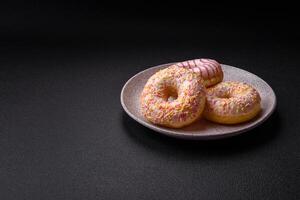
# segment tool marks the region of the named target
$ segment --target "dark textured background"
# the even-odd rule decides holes
[[[267,6],[252,4],[243,4],[232,6],[221,4],[184,5],[173,3],[158,7],[154,4],[114,5],[100,5],[85,3],[34,2],[13,2],[0,7],[0,185],[0,200],[13,199],[145,199],[300,199],[299,185],[300,161],[299,89],[300,85],[299,70],[299,33],[297,29],[296,9],[291,4]],[[130,119],[122,110],[119,99],[121,88],[128,79],[138,72],[154,65],[201,57],[206,57],[253,72],[268,82],[274,90],[278,99],[278,106],[272,117],[259,127],[246,134],[225,140],[202,142],[182,141],[161,136]]]

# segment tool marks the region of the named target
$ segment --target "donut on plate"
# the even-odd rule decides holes
[[[174,65],[181,67],[186,68],[193,71],[193,72],[198,73],[201,75],[204,80],[204,85],[207,87],[212,86],[222,81],[223,79],[223,72],[220,64],[216,61],[212,59],[193,59],[195,60],[190,60],[182,62],[177,63]]]
[[[261,108],[260,102],[261,100],[259,93],[255,89],[249,85],[245,83],[229,81],[225,81],[227,82],[222,82],[212,87],[207,89],[207,101],[204,113],[204,117],[209,120],[217,123],[226,124],[235,124],[247,121],[253,118],[260,112]]]
[[[206,99],[205,94],[206,89],[203,84],[203,80],[200,74],[195,73],[187,69],[173,65],[165,69],[159,71],[149,78],[141,94],[140,101],[142,114],[146,119],[155,124],[175,128],[179,128],[190,124],[200,117],[204,109]]]

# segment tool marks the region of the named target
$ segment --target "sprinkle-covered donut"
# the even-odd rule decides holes
[[[223,72],[220,64],[216,61],[212,59],[193,59],[195,60],[190,60],[182,62],[177,63],[174,65],[181,67],[189,69],[195,72],[196,73],[200,73],[200,74],[204,80],[204,83],[206,87],[208,87],[216,84],[222,81],[223,79]]]
[[[151,123],[174,128],[179,128],[190,124],[200,117],[204,109],[206,99],[205,94],[206,89],[203,84],[203,80],[200,74],[195,73],[187,69],[173,65],[165,69],[159,71],[149,78],[141,94],[140,102],[141,106],[141,112]]]
[[[260,103],[261,99],[259,93],[252,87],[246,83],[236,82],[226,81],[228,82],[222,82],[212,87],[207,89],[207,101],[204,113],[204,117],[209,120],[215,122],[223,124],[234,124],[244,122],[249,120],[253,118],[258,114],[261,109]]]

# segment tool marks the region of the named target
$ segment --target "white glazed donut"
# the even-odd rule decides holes
[[[159,71],[149,78],[141,94],[140,102],[141,104],[141,112],[144,117],[154,124],[175,128],[179,128],[190,124],[199,118],[204,110],[206,97],[205,93],[206,89],[203,83],[203,79],[200,75],[182,67],[174,66],[169,67]]]
[[[217,123],[226,124],[235,124],[247,121],[253,118],[260,112],[261,108],[260,104],[261,100],[259,93],[251,86],[245,83],[239,82],[230,81],[226,81],[218,84],[212,87],[207,89],[207,100],[205,109],[204,114],[205,118],[209,120]]]

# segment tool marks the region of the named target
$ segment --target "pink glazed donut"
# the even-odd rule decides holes
[[[202,77],[204,80],[204,84],[207,88],[208,87],[212,86],[222,81],[223,79],[223,72],[220,64],[216,61],[212,59],[193,59],[195,60],[190,60],[182,62],[177,63],[174,65],[181,67],[189,69],[196,73],[199,73]]]

